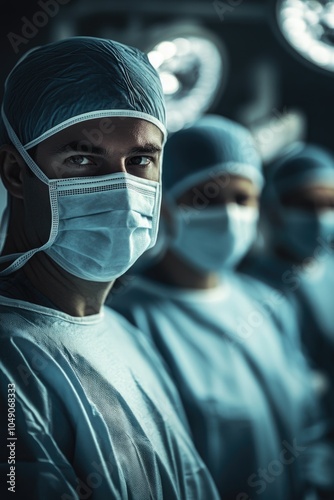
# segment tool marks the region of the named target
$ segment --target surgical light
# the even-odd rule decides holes
[[[276,4],[276,18],[279,30],[289,44],[304,60],[316,67],[329,72],[334,72],[334,0],[279,0]]]
[[[187,27],[183,32],[181,27],[177,30],[167,30],[163,39],[162,37],[145,50],[151,63],[157,70],[160,76],[166,100],[167,116],[167,127],[170,132],[174,132],[191,124],[209,109],[222,91],[224,86],[227,72],[227,63],[226,52],[221,41],[215,40],[211,33],[196,27],[191,30]]]

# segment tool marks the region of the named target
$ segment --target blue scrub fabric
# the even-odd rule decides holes
[[[108,39],[85,36],[74,36],[32,48],[21,57],[6,79],[2,106],[8,120],[22,144],[26,145],[69,119],[76,123],[81,120],[80,115],[91,112],[114,110],[116,115],[119,110],[128,111],[130,117],[135,112],[145,113],[165,124],[166,116],[163,91],[158,73],[149,62],[147,55],[136,48]],[[87,131],[85,138],[97,145],[101,131],[95,129]],[[9,138],[3,121],[0,116],[0,144],[8,142]],[[104,133],[113,133],[112,121]]]
[[[324,401],[330,416],[334,418],[334,309],[334,254],[324,252],[315,260],[307,260],[299,265],[280,257],[264,247],[262,250],[251,252],[239,266],[238,271],[263,282],[283,293],[287,297],[293,308],[298,324],[298,329],[304,353],[312,367],[325,377],[327,387],[324,393]]]
[[[0,297],[0,304],[1,401],[0,424],[0,442],[1,498],[52,500],[86,499],[103,500],[194,499],[215,500],[219,498],[212,479],[194,447],[179,396],[156,349],[150,340],[118,314],[105,307],[100,314],[78,318],[50,308],[7,297]],[[7,434],[7,397],[9,384],[15,384],[16,397],[14,437]],[[15,460],[16,494],[9,492],[5,479],[10,467],[8,460],[10,453],[7,443],[15,444]]]
[[[163,190],[175,200],[178,196],[198,183],[205,181],[210,182],[215,175],[224,173],[230,175],[245,177],[261,187],[263,183],[263,178],[261,158],[252,135],[247,128],[238,123],[220,115],[208,114],[201,117],[190,127],[178,130],[168,138],[164,150],[162,181]]]
[[[330,428],[325,420],[312,388],[313,378],[301,351],[295,323],[288,304],[283,295],[253,279],[225,272],[222,286],[207,290],[185,290],[150,281],[142,276],[134,276],[108,296],[107,304],[123,315],[152,339],[165,359],[179,391],[188,417],[196,446],[214,478],[223,500],[296,500],[304,498],[305,491],[328,490],[333,494],[333,456],[329,438]]]

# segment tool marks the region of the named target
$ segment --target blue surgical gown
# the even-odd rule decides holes
[[[160,357],[150,340],[118,314],[105,307],[100,314],[83,317],[73,317],[53,309],[1,296],[0,301],[1,404],[0,421],[0,441],[1,499],[13,498],[47,500],[93,499],[100,500],[169,500],[190,499],[215,500],[219,498],[212,479],[193,445],[180,399]],[[7,422],[7,398],[15,384],[16,395],[14,421]],[[12,465],[7,461],[14,459],[16,485],[15,494],[9,491],[5,479]]]
[[[239,271],[268,284],[283,293],[292,305],[296,316],[303,349],[305,354],[313,368],[321,374],[323,379],[323,399],[329,413],[334,419],[334,257],[333,253],[324,253],[319,255],[317,259],[305,261],[304,265],[297,265],[276,255],[265,248],[258,253],[252,252],[242,263],[239,267]]]
[[[207,290],[187,290],[159,284],[140,276],[133,276],[127,280],[127,285],[117,287],[117,292],[109,295],[107,304],[118,311],[152,338],[165,359],[178,388],[186,410],[196,445],[213,476],[223,500],[298,500],[303,498],[306,490],[319,487],[333,491],[332,449],[328,436],[330,430],[323,418],[313,392],[311,373],[302,355],[289,305],[282,294],[250,278],[225,273],[222,286]]]

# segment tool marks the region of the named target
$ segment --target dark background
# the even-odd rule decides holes
[[[316,69],[293,53],[275,29],[274,2],[267,0],[226,0],[217,4],[206,0],[157,0],[87,1],[69,0],[64,6],[58,3],[59,11],[26,43],[21,43],[16,54],[8,38],[9,32],[22,36],[23,17],[31,20],[36,12],[42,10],[39,1],[16,1],[6,2],[6,11],[1,14],[1,62],[0,87],[2,96],[4,80],[8,72],[18,59],[27,50],[42,43],[71,34],[101,36],[107,34],[111,38],[144,48],[152,30],[168,29],[173,23],[196,22],[217,36],[225,46],[227,58],[227,71],[220,95],[208,111],[221,114],[249,125],[259,122],[263,119],[297,110],[302,114],[305,125],[304,139],[334,149],[333,134],[334,76],[328,72]],[[225,4],[225,14],[219,16],[216,8]]]

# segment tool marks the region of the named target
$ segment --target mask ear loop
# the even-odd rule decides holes
[[[128,272],[131,274],[139,274],[158,262],[159,262],[165,253],[164,236],[164,222],[160,213],[163,211],[162,190],[162,179],[163,157],[163,149],[162,151],[160,161],[160,168],[159,179],[157,189],[157,195],[156,206],[154,210],[156,212],[155,227],[156,235],[155,242],[151,245],[148,248],[137,260],[131,267]],[[163,148],[166,142],[166,137],[164,135]]]
[[[40,180],[44,183],[48,185],[50,184],[50,180],[48,178],[40,169],[25,149],[12,127],[7,118],[4,111],[2,106],[1,112],[2,118],[8,134],[13,144],[24,160],[30,169],[36,176]]]
[[[171,209],[167,202],[163,198],[162,200],[160,218],[160,224],[159,228],[157,248],[155,254],[152,256],[156,263],[161,261],[170,247],[170,244],[175,237],[176,231],[175,223],[176,224],[175,218]]]
[[[2,214],[0,225],[0,253],[1,253],[4,247],[5,242],[8,230],[8,226],[10,214],[10,203],[11,201],[9,192],[7,192],[7,199],[5,208]]]
[[[159,229],[160,219],[161,201],[162,197],[161,180],[161,173],[159,182],[157,182],[156,191],[156,195],[155,206],[153,212],[152,228],[152,232],[155,236],[153,240],[149,246],[147,250],[150,250],[155,247],[157,241]]]
[[[50,182],[46,175],[42,172],[24,148],[16,134],[8,121],[2,107],[2,117],[9,137],[20,154],[34,174],[44,183],[48,185],[51,211],[51,227],[48,241],[40,247],[32,249],[26,252],[12,254],[0,257],[0,264],[6,262],[15,260],[7,268],[0,272],[0,276],[6,276],[20,269],[33,255],[50,247],[55,240],[58,233],[59,221],[57,183],[55,182]],[[1,223],[1,231],[5,228],[6,233],[9,220],[9,210],[7,205],[4,216]],[[5,238],[3,231],[1,237]]]

